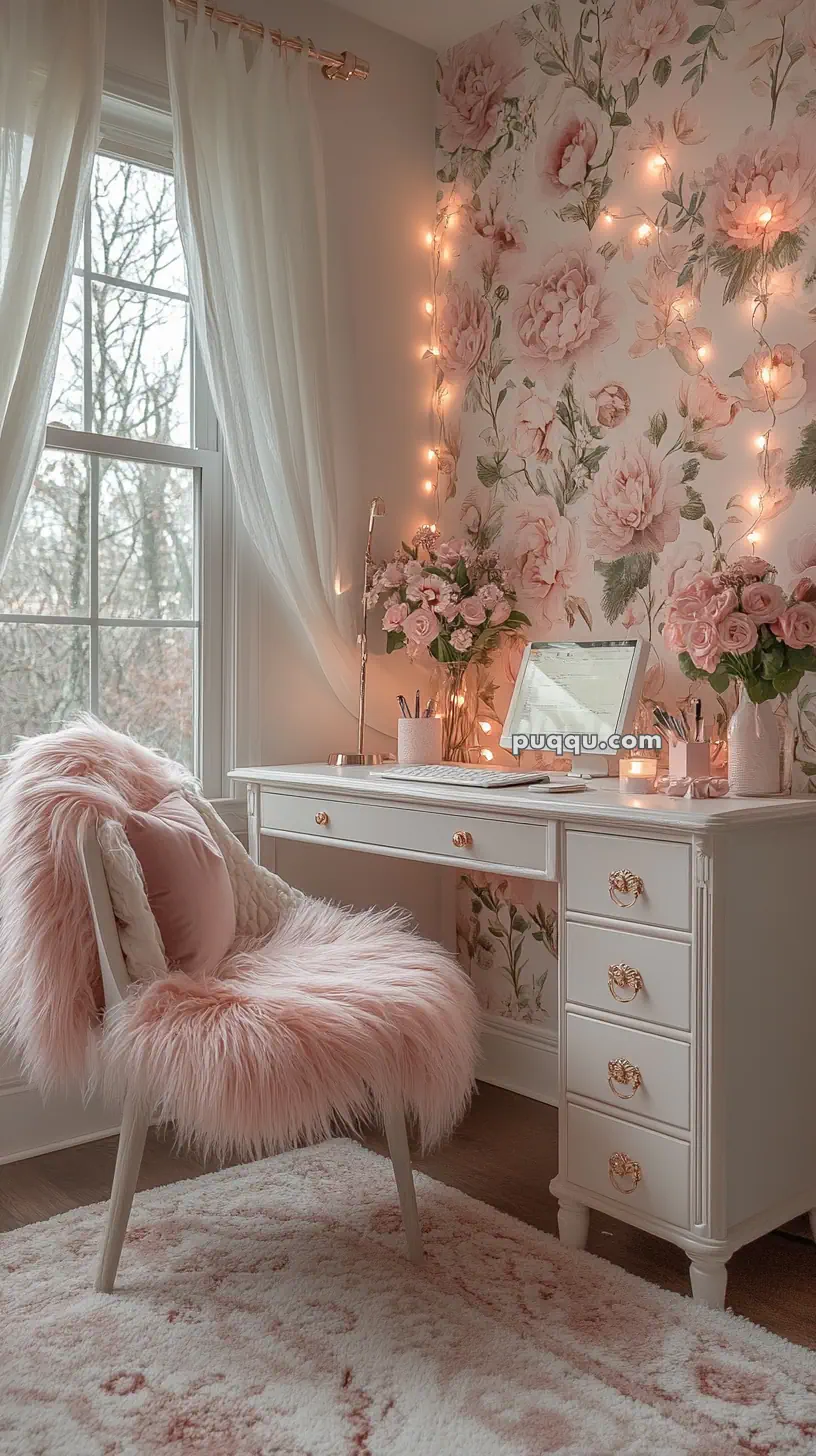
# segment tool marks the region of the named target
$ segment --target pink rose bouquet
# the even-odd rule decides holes
[[[687,678],[707,680],[718,694],[725,691],[731,678],[741,681],[752,703],[759,703],[794,692],[806,671],[816,671],[816,601],[810,599],[810,591],[803,592],[801,579],[787,595],[775,581],[775,567],[759,557],[744,557],[712,574],[700,571],[690,580],[681,580],[668,602],[664,630],[664,642],[679,654],[679,663]]]
[[[416,657],[426,651],[438,664],[486,663],[502,636],[517,634],[530,620],[515,608],[516,594],[495,550],[482,550],[464,540],[440,540],[425,527],[410,546],[403,544],[391,560],[374,571],[369,596],[370,606],[383,601],[383,628],[386,632],[388,653],[406,647],[410,656]]]

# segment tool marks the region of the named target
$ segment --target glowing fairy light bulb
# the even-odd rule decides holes
[[[765,435],[758,435],[755,439],[754,443],[757,450],[762,452],[766,447],[767,441]]]
[[[424,305],[424,309],[425,313],[429,316],[433,316],[434,308],[432,300],[425,300]]]
[[[433,462],[437,456],[437,452],[435,448],[429,447],[427,451],[427,458],[429,462]]]
[[[650,168],[654,173],[668,166],[667,159],[661,154],[656,154],[650,158],[649,165]]]
[[[698,347],[696,351],[698,359],[703,363],[708,357],[710,352],[708,346],[703,344]]]
[[[434,236],[432,232],[428,230],[425,235],[425,242],[427,246],[432,247],[434,240]]]
[[[770,385],[772,377],[772,372],[770,367],[767,366],[762,368],[760,377],[764,385]]]
[[[432,494],[434,490],[434,484],[432,480],[426,479],[423,483],[423,489],[426,494]]]
[[[753,546],[761,540],[761,533],[758,531],[752,531],[746,538],[749,543]]]
[[[750,499],[750,506],[755,511],[759,510],[762,503],[760,494],[754,493]]]
[[[650,223],[644,222],[638,227],[637,232],[638,238],[644,241],[649,238],[652,230]]]
[[[764,228],[772,221],[773,213],[771,209],[767,207],[760,209],[758,216],[758,221]]]
[[[605,210],[602,215],[602,220],[606,226],[611,226],[615,220],[613,214],[609,210]]]
[[[464,694],[457,694],[454,698],[455,706],[460,707],[464,706],[465,700]]]

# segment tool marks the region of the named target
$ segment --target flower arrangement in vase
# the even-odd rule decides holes
[[[732,679],[740,684],[740,700],[728,726],[730,792],[740,796],[767,795],[780,792],[779,732],[771,705],[776,698],[786,700],[799,684],[805,672],[816,671],[816,584],[808,577],[802,577],[787,595],[775,581],[776,569],[765,559],[753,556],[741,558],[711,574],[700,572],[668,600],[663,639],[666,645],[679,654],[679,666],[689,679],[706,680],[718,695],[726,691]]]
[[[517,635],[530,620],[515,607],[516,594],[495,550],[484,550],[464,539],[441,540],[434,527],[422,527],[409,546],[404,543],[394,556],[374,572],[369,599],[371,606],[382,600],[384,609],[382,625],[387,635],[387,653],[405,648],[412,659],[437,664],[439,685],[438,702],[443,719],[443,759],[467,760],[484,691],[478,670],[486,667],[503,639]]]

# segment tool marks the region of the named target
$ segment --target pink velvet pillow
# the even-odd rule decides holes
[[[225,861],[202,816],[180,791],[171,791],[150,811],[131,813],[125,823],[125,833],[139,861],[145,881],[148,900],[162,936],[167,959],[189,974],[200,975],[212,971],[229,951],[235,939],[236,927],[234,896]]]

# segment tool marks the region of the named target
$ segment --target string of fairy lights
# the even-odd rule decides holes
[[[448,196],[440,198],[433,226],[424,232],[422,241],[431,254],[431,292],[421,305],[431,336],[421,350],[421,358],[429,363],[432,373],[430,408],[434,436],[424,451],[426,468],[420,487],[431,508],[432,519],[423,521],[419,533],[427,538],[438,533],[445,484],[455,466],[458,448],[449,431],[447,411],[454,397],[454,387],[442,368],[439,320],[441,271],[451,258],[450,232],[457,226],[461,209],[454,187]],[[760,487],[746,490],[743,504],[749,518],[742,533],[730,544],[729,553],[745,540],[754,552],[762,538],[761,525],[772,490],[771,471],[772,437],[777,424],[774,353],[765,333],[772,288],[772,269],[768,260],[767,234],[763,233],[760,263],[753,297],[749,299],[751,329],[768,360],[759,367],[758,379],[764,391],[771,424],[751,441],[759,457]],[[635,224],[631,236],[633,244],[642,248],[655,247],[666,262],[662,240],[671,229],[661,219],[664,207],[651,216],[645,207],[624,215],[608,206],[599,217],[604,229],[615,230],[630,221]],[[710,342],[696,342],[688,321],[699,306],[700,298],[693,285],[670,305],[670,319],[685,329],[689,344],[703,367],[698,374],[718,393],[720,389],[707,370],[713,354]],[[650,183],[660,182],[662,193],[673,189],[673,168],[670,160],[662,151],[649,156],[644,167]],[[760,230],[768,229],[773,220],[772,207],[764,206],[756,215]],[[493,724],[486,720],[477,723],[484,736],[493,732]],[[489,761],[495,756],[490,748],[481,747],[481,756]]]

